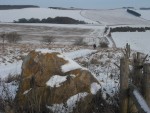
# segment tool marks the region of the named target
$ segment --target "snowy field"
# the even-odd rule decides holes
[[[93,21],[92,21],[81,16],[80,13],[81,10],[61,10],[46,8],[25,8],[23,9],[4,10],[0,10],[0,21],[3,22],[14,22],[12,21],[17,20],[21,18],[25,18],[28,19],[33,18],[37,18],[41,19],[50,17],[53,18],[58,17],[56,16],[65,17],[70,17],[74,19],[84,21],[88,23],[97,23]]]
[[[150,20],[150,10],[134,10],[137,12],[141,14],[141,18],[148,20]]]
[[[23,9],[3,10],[0,10],[0,22],[12,22],[21,18],[25,18],[28,19],[33,18],[37,18],[41,19],[50,17],[53,18],[58,16],[65,17],[71,17],[71,18],[79,20],[84,21],[91,24],[92,23],[98,25],[98,24],[101,25],[150,25],[150,22],[146,20],[150,20],[150,11],[148,10],[135,10],[138,12],[142,15],[141,18],[135,16],[128,13],[127,13],[126,9],[118,9],[100,10],[62,10],[46,8],[25,8]]]
[[[125,24],[130,25],[147,25],[149,24],[150,26],[150,22],[149,22],[145,20],[135,16],[128,13],[127,12],[125,9],[111,9],[109,10],[86,10],[81,12],[81,15],[85,17],[86,18],[90,19],[99,23],[99,24],[106,25],[127,25]]]
[[[16,32],[21,35],[22,39],[21,43],[27,43],[40,44],[42,39],[42,37],[47,35],[52,36],[55,38],[54,42],[55,44],[59,44],[68,45],[73,44],[78,40],[82,38],[86,44],[92,45],[92,44],[97,42],[98,44],[97,37],[101,37],[101,36],[103,33],[104,26],[100,26],[84,25],[73,25],[51,24],[22,24],[14,23],[16,24],[6,23],[8,24],[1,23],[0,32]],[[1,39],[0,41],[1,43]]]
[[[132,50],[134,50],[138,51],[142,53],[149,54],[150,56],[150,43],[149,45],[150,41],[150,36],[149,38],[150,34],[150,31],[146,31],[148,32],[126,32],[112,33],[112,38],[113,38],[115,42],[117,47],[124,48],[124,45],[125,47],[126,43],[129,43],[131,47]]]

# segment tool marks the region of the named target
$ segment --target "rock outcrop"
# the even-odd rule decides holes
[[[71,59],[67,58],[61,54],[57,52],[53,52],[49,50],[34,50],[36,51],[31,51],[26,57],[23,62],[22,67],[21,80],[18,92],[15,99],[18,110],[25,111],[32,110],[37,113],[42,111],[46,112],[46,110],[55,112],[59,113],[63,113],[72,112],[73,108],[80,100],[86,98],[88,103],[89,102],[91,101],[92,95],[96,94],[99,89],[100,89],[100,85],[94,76],[87,70],[83,68]]]

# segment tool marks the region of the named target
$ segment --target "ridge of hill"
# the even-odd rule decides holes
[[[30,8],[38,8],[40,6],[30,5],[0,5],[0,10],[6,10],[13,9],[17,9]]]

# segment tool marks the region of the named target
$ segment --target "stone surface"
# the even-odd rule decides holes
[[[79,93],[84,93],[85,91],[88,95],[86,96],[92,97],[91,88],[91,84],[94,83],[100,84],[98,82],[91,73],[87,70],[83,68],[77,68],[73,70],[68,71],[64,73],[62,70],[62,66],[68,64],[70,60],[66,60],[66,58],[64,57],[58,57],[62,54],[55,52],[43,53],[39,51],[31,51],[25,58],[22,65],[22,69],[20,86],[15,99],[18,109],[22,110],[26,110],[31,109],[37,112],[46,108],[46,106],[50,106],[56,104],[61,104],[67,102],[68,99],[73,96]],[[59,78],[63,78],[62,80],[58,80]],[[51,81],[56,80],[56,84],[55,86],[55,81]],[[88,98],[88,101],[92,100]]]

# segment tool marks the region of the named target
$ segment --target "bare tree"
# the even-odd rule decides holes
[[[52,36],[45,35],[47,36],[43,36],[41,41],[44,43],[45,43],[49,45],[53,43],[54,41],[54,37]]]
[[[0,35],[1,39],[2,39],[3,47],[3,53],[4,51],[4,47],[5,43],[6,33],[4,32],[3,31]]]
[[[6,38],[9,43],[16,43],[21,40],[22,40],[20,35],[16,32],[9,32],[11,33],[7,33]]]

